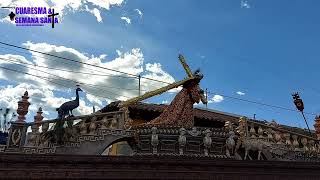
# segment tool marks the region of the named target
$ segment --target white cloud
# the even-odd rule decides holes
[[[39,87],[35,85],[25,83],[21,83],[21,84],[15,86],[9,85],[5,87],[3,87],[0,91],[0,107],[3,108],[8,108],[13,112],[14,110],[15,112],[18,107],[18,100],[19,102],[25,91],[28,91],[28,96],[31,97],[27,100],[32,104],[29,107],[29,113],[27,113],[33,117],[40,106],[43,108],[44,116],[48,115],[48,112],[55,112],[55,109],[60,106],[63,102],[69,101],[71,99],[67,99],[59,97],[54,97],[53,92],[53,91],[48,88],[44,86],[43,87]],[[33,121],[33,119],[28,119],[29,121]]]
[[[97,97],[90,94],[86,94],[86,98],[94,105],[98,106],[102,106],[103,103],[100,98]]]
[[[122,4],[124,0],[88,0],[86,1],[90,2],[95,5],[102,8],[109,10],[110,8],[110,6],[114,5],[118,5],[118,6]],[[59,1],[61,0],[57,0],[55,1]]]
[[[241,96],[245,95],[245,93],[240,91],[237,91],[236,93]]]
[[[131,24],[131,19],[128,17],[121,17],[122,20],[126,21],[127,24]]]
[[[0,54],[0,58],[10,59],[39,66],[26,67],[18,65],[12,62],[0,61],[1,66],[12,69],[16,69],[21,72],[25,72],[42,77],[50,78],[50,82],[42,79],[24,74],[16,73],[0,69],[0,79],[8,80],[20,85],[4,87],[0,90],[0,105],[16,109],[18,102],[26,89],[28,91],[33,102],[29,109],[34,113],[40,105],[44,111],[56,114],[55,108],[59,107],[61,104],[74,98],[75,94],[74,89],[77,82],[83,83],[80,87],[85,91],[80,93],[80,108],[74,112],[84,114],[92,112],[92,105],[100,108],[111,101],[120,100],[125,100],[138,95],[138,80],[135,78],[119,78],[118,75],[125,76],[124,74],[94,67],[74,62],[67,61],[63,59],[49,57],[31,52],[31,58],[13,54]],[[144,56],[140,49],[135,48],[127,52],[118,51],[119,56],[113,59],[108,59],[105,54],[96,56],[85,53],[72,48],[44,43],[39,43],[27,42],[22,45],[33,50],[39,51],[57,56],[66,57],[77,61],[125,72],[136,75],[140,74],[144,77],[165,81],[170,83],[176,80],[168,73],[164,71],[160,63],[150,63],[144,64]],[[143,92],[157,89],[168,84],[152,81],[142,78],[141,81]],[[79,73],[75,73],[53,70],[49,70],[40,66],[42,66],[72,71],[100,74],[108,74],[112,76],[101,76]],[[64,79],[57,77],[58,76],[63,77]],[[31,69],[36,68],[37,70]],[[72,79],[73,81],[67,80]]]
[[[93,13],[96,17],[98,22],[102,22],[102,18],[100,14],[100,11],[96,8],[94,8],[93,11]]]
[[[135,9],[135,10],[140,16],[141,19],[143,15],[143,14],[139,9]]]
[[[33,116],[35,116],[37,111],[39,107],[42,107],[44,113],[43,116],[47,119],[50,117],[56,118],[57,116],[56,108],[65,102],[75,99],[75,97],[71,97],[70,99],[61,97],[55,97],[53,91],[55,91],[45,87],[40,87],[30,84],[22,83],[15,86],[8,85],[10,86],[5,87],[0,90],[0,108],[9,108],[11,112],[15,112],[18,107],[18,102],[21,98],[25,91],[28,91],[29,101],[31,105],[29,106],[29,110],[28,114],[30,118],[26,121],[33,121]],[[82,94],[80,94],[80,104],[78,108],[73,111],[73,115],[88,114],[92,113],[92,107],[84,102]],[[47,115],[51,114],[51,116]]]
[[[73,114],[79,113],[77,114],[89,114],[93,113],[93,106],[90,106],[86,104],[84,100],[80,100],[79,107],[76,109],[75,110],[76,113]]]
[[[220,95],[215,95],[207,102],[210,103],[219,103],[223,101],[224,99],[224,97]]]
[[[150,72],[142,77],[148,78],[148,79],[143,79],[141,80],[142,84],[142,89],[149,91],[157,89],[160,87],[162,87],[168,85],[168,83],[171,83],[175,82],[174,78],[169,74],[167,72],[163,71],[160,63],[156,63],[150,64],[152,63],[147,63],[146,66],[146,71]],[[172,89],[167,92],[174,93],[181,90],[182,88],[180,87],[178,88]],[[154,79],[159,81],[153,81],[147,80],[149,79]],[[163,83],[163,82],[167,82],[167,83]]]
[[[248,1],[246,0],[241,0],[241,5],[240,3],[241,7],[241,8],[245,8],[249,9],[251,7]]]
[[[123,0],[35,0],[1,0],[0,2],[0,6],[21,7],[39,7],[54,8],[55,12],[59,12],[59,16],[62,17],[69,13],[69,12],[74,13],[78,12],[79,11],[85,11],[90,13],[96,16],[98,22],[102,22],[102,19],[100,14],[100,10],[110,10],[111,5],[112,6],[120,6],[125,1]],[[92,7],[94,9],[89,9],[88,6]],[[6,21],[9,22],[8,18],[6,17]],[[31,16],[35,16],[37,15],[33,15]],[[3,18],[2,21],[4,20]]]
[[[88,8],[88,6],[85,6],[86,10],[87,11],[94,15],[96,18],[98,22],[102,22],[102,18],[100,12],[97,8],[91,9]]]
[[[164,100],[160,103],[163,104],[169,104],[169,101],[168,100]]]

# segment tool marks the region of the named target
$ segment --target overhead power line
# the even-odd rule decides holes
[[[102,74],[93,73],[85,72],[74,71],[70,70],[54,68],[50,67],[43,66],[35,64],[32,64],[24,62],[19,62],[25,64],[29,64],[33,66],[36,66],[45,68],[55,70],[70,72],[74,73],[85,74],[99,76],[117,77],[122,78],[135,78],[137,77],[128,76],[124,76],[111,74],[101,71],[100,71],[96,69],[85,68],[84,70],[90,70],[102,73]],[[29,55],[29,53],[27,52],[20,51],[13,49],[8,48],[0,46],[1,49],[4,49],[20,53],[27,54]],[[35,55],[37,54],[32,54],[32,56],[36,57],[43,58],[43,56]],[[72,65],[72,64],[64,62],[58,62],[60,63],[68,65]],[[56,61],[56,59],[46,58],[47,60],[51,60]]]
[[[83,62],[78,61],[73,59],[62,57],[55,55],[34,50],[27,48],[14,45],[6,43],[0,41],[0,44],[12,47],[29,51],[34,52],[45,55],[70,61],[94,67],[107,70],[112,71],[119,73],[124,74],[135,77],[135,78],[139,78],[139,76],[137,75],[121,71],[95,65]],[[280,106],[268,104],[240,98],[224,95],[220,93],[216,93],[208,92],[208,94],[215,95],[215,94],[219,94],[225,97],[236,100],[256,104],[258,105],[271,107],[273,108],[285,110],[295,112],[299,112],[296,110]],[[141,77],[141,78],[153,81],[155,81],[167,84],[171,84],[171,83],[163,81],[145,77]],[[316,113],[315,113],[306,113],[304,114],[317,115]]]
[[[264,103],[250,100],[245,99],[241,98],[234,97],[226,95],[219,93],[208,92],[208,94],[215,95],[223,95],[221,96],[236,100],[246,102],[255,104],[263,106],[271,107],[273,108],[285,110],[295,112],[299,112],[299,111],[285,107],[274,105]],[[305,112],[305,114],[316,115],[314,116],[318,115],[315,113],[307,112],[309,113]]]
[[[116,70],[111,69],[104,67],[103,67],[96,65],[87,63],[72,59],[59,56],[47,53],[42,52],[40,51],[34,50],[27,48],[23,47],[10,44],[6,43],[0,41],[0,45],[1,44],[12,47],[29,51],[34,52],[45,55],[57,58],[62,59],[69,61],[70,61],[82,64],[95,67],[107,70],[116,72],[129,75],[133,76],[137,76],[134,74],[128,73]]]
[[[84,64],[85,65],[94,67],[111,71],[123,74],[129,75],[134,77],[139,78],[139,75],[134,74],[121,71],[104,67],[98,65],[92,64],[87,63],[72,59],[59,56],[47,53],[42,52],[40,51],[34,50],[27,48],[11,44],[10,44],[3,42],[0,41],[0,44],[12,47],[29,51],[45,55],[57,58],[63,59],[68,61],[75,62],[80,64]],[[150,78],[145,77],[141,77],[141,78],[153,81],[155,81],[168,84],[167,82]]]
[[[13,69],[0,66],[0,68],[6,70],[18,73],[27,75],[39,78],[40,79],[47,81],[60,86],[68,88],[72,88],[68,86],[60,83],[58,83],[54,81],[50,80],[50,78],[40,76],[32,74],[25,72],[23,72]],[[90,94],[97,97],[108,99],[110,99],[110,97],[106,97],[99,95],[89,92],[87,92],[85,93]],[[114,93],[111,93],[117,95],[118,96],[124,96],[119,94]],[[57,80],[56,78],[55,80]],[[108,92],[110,93],[112,92]],[[127,98],[129,98],[128,96]]]
[[[55,74],[50,73],[46,71],[43,71],[39,69],[35,68],[36,67],[38,66],[34,66],[31,64],[25,63],[27,64],[27,66],[23,65],[22,64],[26,64],[24,63],[10,60],[4,58],[0,58],[0,60],[10,62],[12,62],[23,67],[24,67],[35,70],[39,72],[40,72],[53,76],[57,77],[61,79],[74,82],[79,84],[91,86],[98,87],[105,87],[113,89],[121,89],[131,91],[138,91],[138,89],[130,89],[118,87],[106,86],[93,84],[81,82],[76,80],[66,78],[59,76]],[[31,66],[33,67],[28,67],[29,64]],[[19,63],[23,63],[21,64]],[[45,66],[44,68],[46,68]],[[57,80],[59,80],[58,78]]]

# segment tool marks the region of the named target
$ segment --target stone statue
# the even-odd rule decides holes
[[[239,125],[236,129],[239,136],[238,137],[235,149],[235,151],[236,153],[242,144],[242,147],[244,147],[244,143],[243,143],[245,138],[246,138],[247,134],[247,130],[246,128],[247,128],[246,124],[247,122],[247,118],[245,117],[240,117],[239,120]]]
[[[114,129],[116,129],[118,126],[118,122],[116,118],[112,118],[110,124],[109,128]]]
[[[89,134],[93,135],[94,134],[95,134],[96,129],[97,125],[96,124],[97,118],[95,115],[91,120],[89,127]]]
[[[82,121],[79,128],[80,128],[80,134],[87,134],[87,125],[85,121],[85,119],[83,120]]]
[[[108,127],[109,121],[107,117],[108,116],[104,116],[102,120],[101,121],[101,129],[106,129]]]
[[[156,127],[152,127],[151,132],[152,130],[151,140],[151,144],[153,148],[152,147],[153,151],[153,154],[156,154],[157,152],[157,147],[159,143],[157,132],[157,128]]]
[[[226,141],[226,153],[227,157],[231,157],[231,155],[232,154],[234,154],[235,142],[234,137],[235,139],[235,133],[233,131],[229,131],[229,136]],[[231,154],[229,153],[231,152]]]
[[[182,155],[183,153],[183,149],[186,144],[186,134],[185,136],[186,132],[186,129],[182,128],[179,129],[180,134],[178,139],[179,145],[179,154]]]
[[[270,147],[271,146],[270,143],[267,142],[260,139],[252,138],[253,139],[246,138],[244,141],[245,155],[244,159],[245,161],[247,157],[250,150],[257,150],[258,152],[258,160],[262,159],[261,158],[261,152],[266,149]]]
[[[208,157],[209,153],[212,143],[211,135],[212,133],[208,128],[206,131],[205,129],[205,133],[204,131],[205,137],[203,139],[204,147],[205,147],[204,149],[204,153],[206,157],[207,155]]]

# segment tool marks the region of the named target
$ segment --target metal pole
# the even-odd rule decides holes
[[[139,79],[139,96],[141,96],[141,77],[140,73],[138,77]]]
[[[206,108],[208,108],[208,89],[206,87],[206,93],[205,91],[206,95],[206,100],[207,104],[206,102]]]
[[[1,132],[3,128],[2,125],[3,121],[2,123],[2,118],[0,118],[0,130]],[[1,115],[2,117],[2,107],[0,110]]]
[[[311,137],[312,137],[312,134],[309,127],[305,116],[303,111],[301,111],[302,115],[304,119],[308,129]]]
[[[245,129],[246,127],[245,131],[246,129],[246,133],[245,137],[248,137],[249,135],[248,122],[247,118],[245,118]]]

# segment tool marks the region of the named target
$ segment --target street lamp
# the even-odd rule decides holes
[[[297,91],[296,93],[292,94],[292,95],[294,102],[294,103],[296,107],[301,113],[303,117],[309,131],[310,135],[311,137],[312,135],[312,134],[309,127],[305,116],[303,110],[304,110],[304,106],[303,102],[298,93]]]

